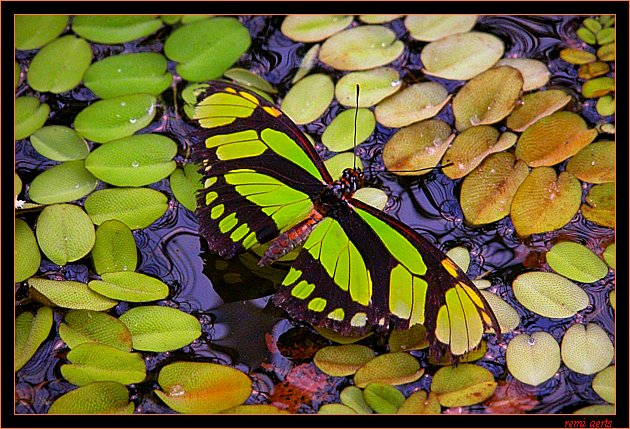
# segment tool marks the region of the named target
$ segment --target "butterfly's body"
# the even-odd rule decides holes
[[[210,249],[228,258],[259,245],[270,243],[259,264],[264,266],[272,263],[293,249],[301,248],[273,301],[295,318],[345,334],[361,334],[378,327],[406,328],[418,322],[425,325],[432,352],[440,354],[447,344],[452,355],[460,355],[479,345],[485,327],[499,333],[498,323],[487,303],[461,269],[426,239],[396,219],[354,198],[353,194],[365,184],[361,169],[347,168],[338,180],[333,180],[320,157],[299,129],[276,108],[261,98],[238,86],[219,82],[210,82],[208,90],[199,96],[195,117],[207,132],[205,141],[195,147],[194,154],[203,165],[204,189],[199,193],[197,215],[200,220],[200,233],[207,239]]]

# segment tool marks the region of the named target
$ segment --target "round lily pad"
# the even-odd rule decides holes
[[[417,122],[434,117],[447,103],[451,97],[446,88],[436,82],[422,82],[410,86],[395,94],[379,103],[375,110],[376,119],[381,124],[387,127],[398,128]]]
[[[592,382],[592,388],[598,395],[608,402],[614,404],[616,401],[616,370],[615,365],[612,365],[597,373]]]
[[[568,223],[578,211],[582,195],[582,189],[579,181],[571,173],[563,172],[557,176],[553,168],[549,167],[539,167],[532,170],[522,183],[514,195],[510,211],[510,215],[517,233],[522,236],[551,231],[562,227]]]
[[[432,392],[430,393],[424,390],[419,390],[408,396],[398,409],[397,414],[441,414],[441,406],[436,394]]]
[[[371,70],[351,72],[346,74],[340,78],[335,87],[335,95],[339,103],[347,107],[357,107],[357,85],[359,85],[359,94],[358,107],[370,107],[378,103],[401,88],[401,83],[400,76],[397,70],[389,67],[379,67]]]
[[[63,266],[70,262],[76,261],[87,255],[93,247],[95,240],[94,226],[85,212],[78,206],[71,204],[55,204],[44,208],[38,217],[36,229],[37,240],[42,251],[53,263]]]
[[[606,183],[593,186],[589,191],[586,197],[586,204],[582,204],[581,208],[581,212],[586,219],[599,225],[611,228],[615,228],[616,222],[615,195],[615,183]]]
[[[550,71],[544,63],[538,60],[523,58],[505,58],[498,61],[497,63],[498,67],[503,65],[512,67],[518,70],[523,77],[523,91],[529,91],[540,88],[547,84],[550,78]]]
[[[65,315],[64,322],[59,325],[59,334],[62,340],[67,344],[69,348],[74,348],[80,344],[85,343],[99,343],[108,345],[122,351],[130,352],[132,347],[131,334],[125,325],[118,319],[104,312],[87,310],[74,310]]]
[[[33,232],[26,222],[21,219],[15,219],[15,263],[14,282],[21,282],[34,275],[40,267],[41,257],[39,248],[35,236]]]
[[[508,333],[515,329],[520,323],[520,317],[517,311],[509,304],[497,295],[484,290],[480,291],[480,294],[485,298],[496,317],[499,324],[500,329],[503,334]]]
[[[47,119],[51,108],[45,103],[40,103],[38,98],[31,96],[20,96],[15,101],[15,127],[14,136],[16,140],[19,140],[28,137],[43,126]]]
[[[506,352],[506,363],[510,374],[520,381],[533,386],[537,386],[553,377],[560,367],[560,347],[555,339],[549,334],[545,332],[535,332],[530,335],[526,334],[520,334],[514,337],[508,345]]]
[[[30,286],[43,295],[54,304],[62,308],[92,310],[97,311],[107,310],[118,304],[118,302],[105,297],[89,289],[86,283],[74,281],[59,281],[32,277],[27,281]]]
[[[398,58],[404,52],[404,43],[396,39],[396,33],[389,28],[379,25],[366,25],[352,28],[333,35],[324,42],[320,50],[319,57],[322,62],[338,70],[365,70],[388,64]]]
[[[529,169],[523,161],[516,160],[513,154],[506,152],[502,152],[491,155],[483,161],[481,165],[471,172],[463,181],[460,196],[460,201],[466,221],[473,225],[487,224],[502,219],[510,213],[510,209],[514,195],[529,173]]]
[[[561,349],[562,359],[566,366],[573,371],[583,374],[593,374],[601,371],[609,365],[613,359],[615,354],[613,344],[608,335],[600,326],[594,323],[589,323],[585,325],[577,323],[571,326],[565,333],[562,340]]]
[[[449,146],[454,137],[448,124],[440,120],[430,119],[402,128],[393,135],[383,148],[383,160],[387,170],[399,175],[422,175],[431,171],[430,169],[436,166]]]
[[[35,150],[42,155],[52,160],[59,161],[68,161],[85,159],[89,153],[89,148],[86,141],[74,130],[66,126],[56,125],[44,126],[32,134],[31,133],[30,140],[32,145]]]
[[[111,219],[116,219],[124,223],[131,229],[138,229],[145,228],[161,217],[166,211],[168,207],[167,197],[160,192],[146,188],[112,188],[94,192],[86,198],[84,206],[93,223],[97,225]]]
[[[156,114],[155,108],[157,101],[156,97],[148,94],[132,94],[98,101],[79,112],[74,121],[74,129],[83,137],[98,143],[103,143],[129,136],[150,124]]]
[[[72,27],[73,32],[90,41],[105,44],[119,44],[124,43],[150,35],[159,29],[162,25],[162,21],[157,16],[125,15],[78,15],[73,18]]]
[[[109,272],[135,271],[137,264],[137,249],[134,237],[128,226],[117,220],[113,219],[103,222],[96,230],[96,237],[94,246],[91,252],[95,270],[97,274],[101,274]]]
[[[477,19],[477,15],[410,15],[405,18],[404,23],[412,38],[421,41],[434,41],[446,36],[459,33],[464,33],[470,31],[476,23]]]
[[[169,287],[160,280],[141,273],[128,271],[126,272],[115,272],[103,273],[101,276],[102,281],[96,280],[92,280],[87,284],[90,288],[104,296],[114,299],[131,302],[146,302],[160,300],[166,298],[169,293]]]
[[[578,179],[590,183],[607,183],[615,181],[615,159],[616,150],[614,141],[600,141],[592,143],[585,147],[570,159],[565,169],[575,175]]]
[[[144,93],[157,96],[170,86],[172,81],[172,74],[167,71],[167,60],[162,54],[151,52],[140,52],[110,56],[91,65],[87,70],[83,78],[84,84],[100,98],[109,98],[138,93]]]
[[[32,60],[27,74],[28,84],[35,90],[42,92],[62,93],[70,90],[77,86],[81,81],[92,60],[92,51],[90,45],[84,40],[71,35],[67,35],[55,40],[41,49]]]
[[[571,96],[561,90],[546,90],[524,95],[521,99],[521,104],[513,110],[506,120],[506,125],[514,131],[521,132],[525,130],[541,118],[548,116],[565,106],[571,100]]]
[[[578,243],[565,241],[555,244],[545,255],[547,262],[552,269],[558,273],[570,279],[584,283],[592,283],[605,277],[608,273],[608,268],[604,262],[594,253],[586,247]]]
[[[339,394],[340,400],[343,404],[351,408],[355,412],[359,414],[369,414],[373,413],[373,411],[366,402],[362,390],[354,385],[351,385],[344,388]]]
[[[490,69],[477,75],[464,85],[453,99],[452,105],[456,128],[461,131],[473,126],[496,123],[505,117],[512,111],[519,96],[523,85],[523,78],[520,72],[512,67],[504,66],[498,66]]]
[[[198,82],[218,78],[236,62],[247,50],[251,44],[251,38],[247,29],[234,17],[217,17],[194,22],[180,27],[171,33],[164,44],[164,52],[169,59],[177,62],[176,71],[183,78],[189,81]]]
[[[202,176],[199,172],[200,165],[196,164],[185,164],[182,169],[178,168],[173,171],[169,178],[170,187],[174,197],[176,198],[178,202],[191,212],[195,212],[197,205],[196,194],[202,187],[201,180]]]
[[[131,309],[120,316],[120,320],[126,325],[132,335],[133,349],[140,350],[162,352],[176,350],[189,344],[201,335],[201,326],[198,320],[193,316],[174,308],[161,306],[139,306]]]
[[[155,390],[156,395],[172,409],[181,413],[209,414],[216,413],[243,404],[252,393],[252,381],[246,374],[230,366],[201,362],[175,362],[165,366],[159,371],[158,382],[162,390]]]
[[[373,133],[376,123],[373,112],[368,109],[361,108],[357,110],[353,109],[343,111],[336,116],[325,129],[321,137],[321,142],[330,150],[336,152],[340,152],[351,149],[356,146],[364,142]],[[357,116],[355,124],[355,115]]]
[[[304,56],[300,65],[292,80],[293,85],[294,84],[301,79],[307,75],[313,68],[316,64],[321,44],[315,44],[308,50]]]
[[[67,358],[70,363],[62,365],[60,369],[62,376],[71,383],[80,386],[100,381],[114,381],[123,384],[141,383],[146,378],[146,370],[144,360],[140,353],[130,353],[105,344],[88,342],[77,345],[67,354]]]
[[[586,122],[581,116],[569,111],[561,111],[542,118],[526,129],[518,140],[516,148],[516,156],[527,162],[530,167],[547,166],[552,166],[574,155],[594,140],[597,135],[596,129],[588,129]],[[545,146],[538,143],[542,140],[546,141]]]
[[[354,374],[359,368],[375,357],[375,353],[367,346],[355,344],[349,344],[347,345],[329,346],[321,348],[316,353],[313,359],[314,364],[323,372],[332,376],[345,376]]]
[[[381,382],[396,385],[408,383],[416,380],[420,378],[424,372],[416,358],[405,352],[395,352],[382,354],[370,360],[358,369],[354,375],[354,383],[357,387],[364,388],[370,383],[375,382]]]
[[[16,318],[15,325],[15,371],[20,370],[31,358],[35,353],[41,344],[45,341],[49,334],[53,324],[53,314],[51,308],[44,306],[38,309],[35,316],[31,313],[27,311],[22,313]]]
[[[56,204],[69,202],[80,199],[94,190],[98,184],[98,180],[85,168],[83,159],[74,161],[68,161],[53,167],[41,173],[32,180],[29,190],[29,199],[40,204]]]
[[[370,382],[365,388],[363,392],[364,398],[366,402],[376,413],[383,414],[395,414],[404,401],[405,399],[404,394],[394,387],[388,384],[380,382]]]
[[[468,80],[490,68],[504,55],[504,45],[501,39],[491,34],[471,31],[447,36],[426,45],[421,52],[421,57],[425,73],[452,80]]]
[[[95,382],[68,392],[57,398],[51,405],[48,411],[48,414],[117,414],[133,414],[135,406],[134,403],[129,401],[129,392],[126,386],[116,382],[106,381],[104,382]]]
[[[436,394],[436,398],[442,406],[448,407],[463,406],[467,406],[481,402],[491,397],[495,390],[497,385],[491,372],[480,366],[465,363],[454,366],[449,366],[441,368],[435,373],[431,382],[431,392]]]
[[[173,159],[177,153],[177,144],[168,137],[157,134],[139,134],[112,141],[97,148],[89,154],[85,161],[85,168],[101,181],[118,186],[144,186],[166,178],[175,170],[176,164]]]
[[[287,15],[281,25],[281,32],[290,39],[295,41],[309,43],[322,41],[344,29],[350,25],[353,21],[353,16],[333,15]]]
[[[265,92],[269,94],[274,94],[278,92],[270,83],[258,75],[248,70],[241,68],[232,68],[224,72],[225,77],[232,80],[240,85]]]
[[[295,84],[289,91],[284,98],[281,104],[281,110],[297,124],[305,124],[313,121],[317,119],[326,111],[333,99],[334,91],[334,85],[331,78],[327,75],[321,74],[315,74],[306,77]]]
[[[68,15],[15,15],[15,48],[19,50],[29,50],[39,48],[56,39],[66,28],[68,21]]]
[[[576,313],[586,308],[589,304],[589,300],[588,296],[584,290],[569,280],[564,277],[554,273],[542,272],[528,272],[520,275],[513,281],[512,286],[514,294],[518,301],[529,310],[544,317],[555,318],[565,318],[574,316]]]

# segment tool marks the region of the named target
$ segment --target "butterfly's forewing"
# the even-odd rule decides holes
[[[285,115],[272,105],[261,98],[237,86],[221,82],[210,82],[209,86],[198,98],[194,117],[204,130],[203,138],[194,148],[194,158],[203,165],[203,189],[198,195],[198,208],[196,213],[200,221],[200,232],[207,240],[211,250],[229,258],[260,243],[264,243],[274,238],[281,232],[304,218],[312,208],[312,199],[332,180],[321,160],[305,137]]]

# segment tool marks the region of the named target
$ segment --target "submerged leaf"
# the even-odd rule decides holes
[[[549,334],[545,332],[534,332],[531,336],[527,334],[520,334],[514,337],[508,345],[506,352],[506,363],[510,374],[520,381],[524,383],[536,386],[548,380],[554,376],[560,367],[560,347],[555,339]]]
[[[555,273],[539,272],[528,272],[520,275],[513,281],[512,286],[514,294],[517,299],[524,307],[537,314],[551,318],[567,318],[586,308],[589,304],[589,298],[584,290],[569,280]]]

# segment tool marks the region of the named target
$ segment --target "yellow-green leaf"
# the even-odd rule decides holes
[[[596,184],[614,182],[616,177],[615,168],[615,141],[598,141],[592,143],[585,147],[569,160],[566,167],[566,171],[570,172],[583,181]]]
[[[423,390],[419,390],[408,396],[398,409],[397,414],[440,414],[441,410],[441,406],[436,393]]]
[[[509,372],[518,380],[524,383],[536,386],[548,380],[554,376],[560,367],[560,347],[555,339],[549,334],[545,332],[534,332],[531,336],[527,334],[519,334],[512,339],[508,345],[506,352],[506,362]]]
[[[505,58],[497,61],[497,66],[503,65],[512,67],[520,71],[523,77],[523,91],[529,91],[540,88],[547,84],[550,78],[551,73],[543,61],[525,58]]]
[[[611,365],[596,374],[592,382],[592,388],[598,395],[608,402],[614,404],[616,401],[616,369],[615,365]]]
[[[589,300],[588,296],[584,290],[569,280],[564,277],[554,273],[540,272],[528,272],[520,275],[514,280],[512,286],[514,294],[517,299],[523,306],[537,314],[551,318],[566,318],[574,315],[585,308],[589,305]]]
[[[336,152],[340,152],[351,149],[357,145],[362,143],[371,136],[375,128],[376,122],[373,114],[371,110],[359,107],[358,111],[354,109],[342,111],[328,124],[321,137],[321,142],[330,150]],[[355,113],[357,116],[355,125]]]
[[[354,385],[351,385],[344,388],[340,393],[340,401],[345,405],[351,408],[355,412],[359,414],[371,414],[374,412],[366,402],[362,390]]]
[[[84,206],[94,224],[99,225],[108,220],[115,219],[125,223],[131,230],[146,228],[165,213],[168,207],[167,197],[163,193],[147,188],[111,188],[97,191],[91,194],[86,198]]]
[[[64,317],[64,322],[59,325],[59,334],[62,340],[71,348],[87,342],[102,343],[126,352],[130,352],[132,347],[132,341],[130,332],[124,324],[118,319],[104,312],[87,310],[72,310]]]
[[[86,283],[71,281],[51,280],[33,277],[28,280],[28,284],[44,296],[54,304],[63,308],[93,310],[98,311],[107,310],[118,304],[118,302],[105,297],[91,290]]]
[[[14,282],[21,282],[34,275],[40,267],[41,257],[39,248],[33,232],[26,222],[21,219],[15,219],[15,263]]]
[[[404,394],[394,387],[388,384],[380,382],[370,382],[365,388],[363,392],[364,398],[367,404],[378,414],[395,414],[404,401],[405,399]]]
[[[94,190],[98,184],[98,180],[85,168],[83,159],[82,160],[67,161],[42,172],[32,180],[29,190],[29,196],[32,201],[41,204],[54,204],[65,203],[80,199]]]
[[[401,82],[399,72],[393,68],[389,67],[381,67],[370,70],[352,72],[346,74],[340,78],[335,87],[335,95],[340,104],[347,107],[357,107],[357,93],[356,85],[360,86],[358,105],[360,107],[370,107],[380,102],[384,99],[400,90],[401,86]]]
[[[441,368],[435,373],[431,382],[431,392],[436,394],[437,399],[441,405],[446,407],[465,406],[471,405],[482,402],[492,396],[496,388],[497,384],[491,372],[480,366],[473,364],[467,364],[466,363],[453,366],[449,366]]]
[[[405,330],[396,330],[392,331],[388,339],[389,351],[394,352],[416,350],[424,349],[429,347],[425,325],[417,324]]]
[[[517,311],[509,304],[500,297],[488,291],[483,290],[479,292],[485,298],[496,317],[502,334],[507,334],[516,328],[520,323],[520,317]]]
[[[525,130],[541,118],[548,116],[565,106],[571,100],[571,96],[562,90],[546,90],[524,95],[521,99],[521,103],[510,113],[506,120],[506,126],[514,131],[521,132]]]
[[[560,51],[560,57],[565,61],[574,64],[585,64],[593,62],[598,58],[594,54],[577,48],[567,48]]]
[[[559,242],[552,247],[545,255],[547,262],[552,269],[562,275],[570,279],[584,283],[592,283],[605,277],[608,273],[608,268],[604,262],[594,253],[586,247],[578,243],[568,242]]]
[[[375,382],[381,382],[396,385],[408,383],[416,380],[420,378],[424,372],[416,358],[405,352],[395,352],[382,354],[367,362],[357,370],[354,376],[354,384],[359,387],[364,388],[370,383]]]
[[[603,254],[603,257],[606,262],[612,269],[616,269],[616,262],[615,264],[616,258],[615,256],[616,252],[616,247],[615,243],[611,243],[611,244],[607,246]]]
[[[68,392],[57,398],[51,405],[48,411],[48,414],[117,414],[133,414],[135,408],[134,403],[129,401],[129,392],[126,386],[116,382],[106,381],[104,382],[95,382]]]
[[[381,124],[387,127],[398,128],[417,122],[434,117],[447,103],[451,97],[446,88],[436,82],[423,82],[414,84],[387,98],[378,104],[375,110],[376,120]]]
[[[593,186],[589,191],[586,197],[586,204],[582,204],[581,211],[584,217],[590,221],[603,226],[611,228],[615,228],[616,222],[615,195],[615,183],[606,183]]]
[[[349,26],[353,21],[353,16],[333,15],[287,15],[284,19],[281,25],[281,30],[282,34],[294,41],[309,43],[323,41]]]
[[[169,293],[169,287],[160,280],[137,272],[126,271],[124,272],[108,272],[101,275],[102,281],[96,280],[92,280],[87,284],[91,289],[107,297],[123,301],[134,302],[144,302],[160,300],[166,298]]]
[[[468,32],[473,28],[477,20],[477,15],[408,15],[404,21],[405,26],[409,32],[409,35],[414,39],[422,41],[434,41],[449,35]]]
[[[316,353],[313,359],[315,365],[323,372],[332,376],[345,376],[354,374],[359,368],[375,357],[374,351],[367,346],[354,344],[349,345],[329,346],[319,349]]]
[[[284,98],[281,104],[281,110],[297,124],[305,124],[313,121],[319,118],[328,108],[333,99],[334,93],[334,85],[331,78],[327,75],[323,74],[313,74],[302,79],[291,88]]]
[[[600,326],[594,323],[589,323],[585,325],[577,323],[571,326],[565,333],[562,340],[561,349],[562,360],[569,369],[579,373],[588,375],[596,373],[606,368],[612,361],[615,353],[613,344],[608,335]]]
[[[135,239],[129,227],[122,222],[114,219],[103,222],[96,230],[96,237],[94,246],[92,249],[91,254],[96,273],[101,275],[108,272],[129,271],[135,271],[137,264],[137,249]]]
[[[15,371],[19,370],[28,362],[48,336],[53,324],[53,315],[52,311],[49,307],[43,306],[38,309],[35,316],[30,312],[27,311],[22,313],[16,318],[15,327]]]

